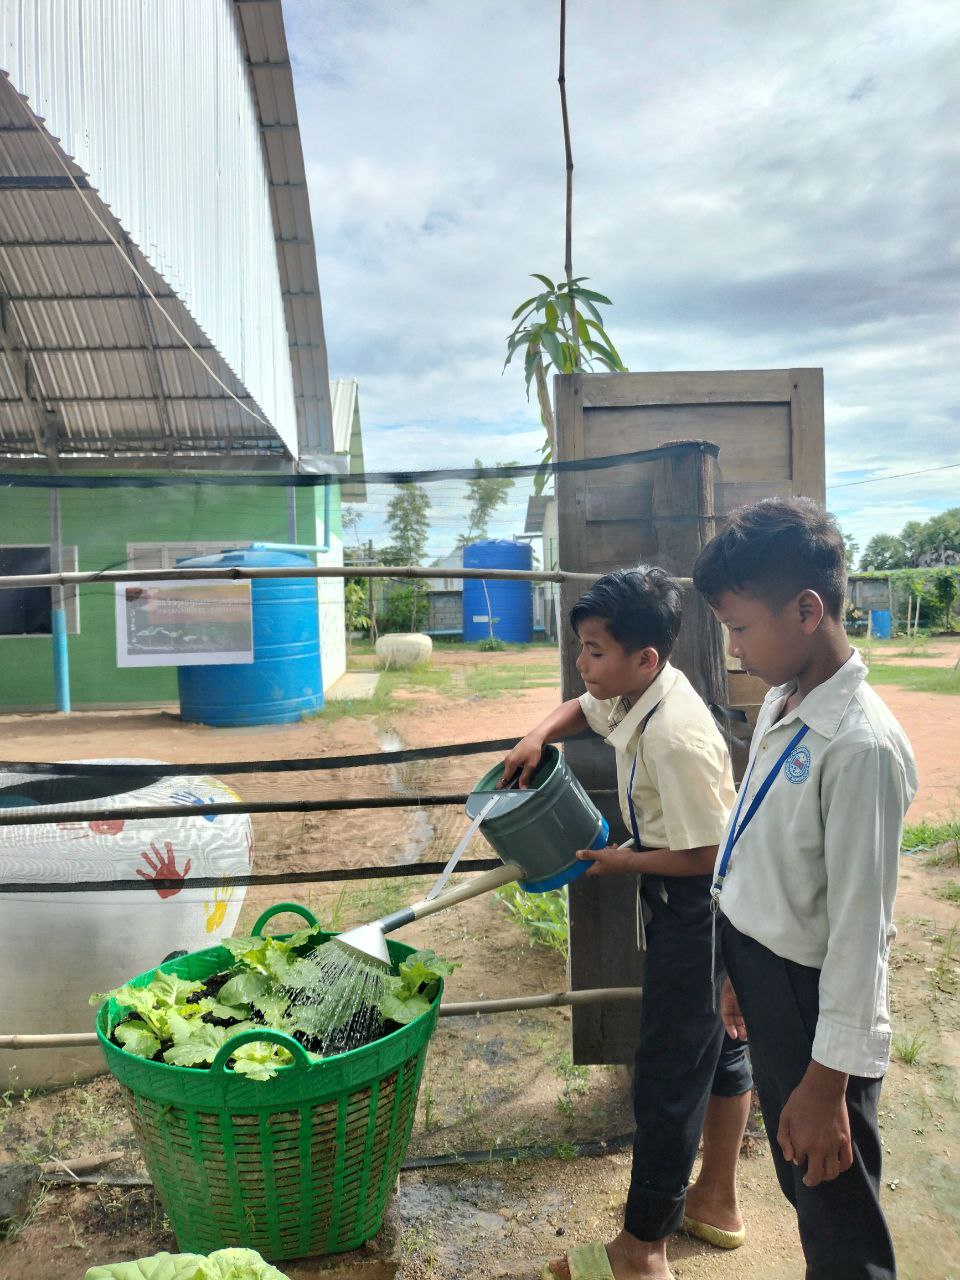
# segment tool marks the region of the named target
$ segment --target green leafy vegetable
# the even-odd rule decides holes
[[[282,1046],[266,1041],[254,1041],[242,1045],[237,1049],[232,1062],[234,1072],[258,1080],[266,1080],[274,1075],[277,1067],[287,1065],[292,1059],[292,1055]]]
[[[151,1059],[155,1057],[160,1047],[160,1042],[141,1019],[133,1018],[115,1028],[115,1038],[126,1051],[136,1056]]]
[[[270,990],[270,980],[265,974],[248,971],[241,971],[224,984],[218,994],[218,1001],[226,1006],[246,1004]]]
[[[215,1252],[206,1257],[195,1254],[170,1254],[165,1252],[131,1262],[122,1262],[87,1269],[85,1280],[290,1280],[287,1276],[268,1263],[256,1251],[239,1248],[227,1248]]]
[[[379,1004],[383,1017],[401,1025],[405,1025],[429,1010],[440,988],[441,980],[454,972],[456,965],[439,959],[432,950],[417,951],[400,963],[396,975],[388,975],[385,979],[384,993]]]
[[[125,985],[105,994],[91,997],[91,1004],[112,998],[128,1014],[114,1027],[114,1042],[133,1055],[179,1067],[208,1068],[224,1045],[242,1031],[272,1029],[314,1040],[330,1031],[331,1010],[348,1023],[356,988],[349,974],[317,990],[317,965],[302,958],[316,947],[321,931],[319,926],[303,930],[284,941],[269,936],[221,939],[235,961],[215,996],[202,995],[207,983],[157,971],[146,985]],[[387,976],[379,1012],[384,1019],[402,1026],[430,1010],[443,981],[456,967],[437,958],[433,951],[420,951],[401,962],[396,973]],[[257,1080],[267,1080],[292,1060],[289,1051],[271,1041],[252,1041],[238,1047],[229,1060],[234,1073]]]
[[[175,1013],[170,1014],[170,1025],[174,1044],[162,1054],[164,1061],[172,1065],[183,1066],[209,1065],[228,1038],[235,1034],[235,1029],[184,1019]]]

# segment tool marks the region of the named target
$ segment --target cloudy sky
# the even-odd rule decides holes
[[[825,372],[828,502],[859,541],[960,502],[960,468],[859,486],[863,478],[960,463],[960,343],[958,337],[960,6],[947,0],[569,0],[567,72],[575,163],[574,268],[615,301],[607,326],[630,370],[822,366]],[[559,0],[284,0],[309,180],[332,376],[359,378],[367,466],[378,469],[535,459],[543,433],[517,367],[501,371],[512,309],[529,292],[529,272],[562,273],[564,166],[556,73]]]

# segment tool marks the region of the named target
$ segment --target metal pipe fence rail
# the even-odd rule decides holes
[[[440,1006],[439,1017],[472,1016],[533,1009],[561,1007],[611,1001],[624,1001],[642,998],[642,987],[615,987],[572,990],[528,996],[516,996],[487,1000],[452,1002]],[[99,1042],[96,1032],[30,1034],[15,1033],[0,1035],[0,1050],[18,1050],[85,1047],[95,1047]]]
[[[580,583],[587,586],[597,581],[601,574],[572,572],[561,570],[512,570],[488,568],[396,566],[378,565],[324,565],[320,566],[230,566],[218,568],[183,568],[140,570],[120,569],[0,576],[0,588],[78,586],[110,582],[191,581],[245,580],[286,578],[356,578],[506,580],[559,583]],[[681,587],[692,587],[692,578],[676,578]]]
[[[70,776],[116,776],[152,779],[171,776],[207,775],[213,770],[225,774],[245,774],[334,770],[370,767],[389,767],[397,764],[510,750],[518,742],[515,737],[427,747],[332,756],[233,761],[209,761],[183,764],[123,763],[94,763],[26,762],[0,761],[0,771],[27,774]],[[587,731],[561,739],[566,742],[588,738],[592,735]]]

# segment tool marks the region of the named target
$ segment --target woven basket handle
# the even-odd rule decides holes
[[[259,936],[263,928],[268,921],[277,915],[289,912],[300,915],[312,927],[320,924],[315,916],[308,908],[296,903],[285,902],[276,904],[263,912],[252,927],[252,935]]]
[[[292,1054],[294,1061],[289,1068],[280,1068],[286,1070],[305,1070],[315,1064],[299,1041],[285,1033],[265,1027],[261,1029],[252,1029],[241,1032],[226,1042],[219,1050],[214,1058],[210,1068],[211,1072],[226,1072],[228,1060],[240,1046],[246,1043],[265,1041],[276,1043]]]

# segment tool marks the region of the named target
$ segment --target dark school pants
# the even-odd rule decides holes
[[[721,950],[747,1026],[757,1090],[778,1179],[784,1194],[797,1211],[799,1231],[807,1267],[806,1280],[893,1280],[896,1273],[892,1240],[879,1200],[882,1149],[876,1120],[882,1080],[850,1076],[846,1096],[853,1150],[853,1166],[835,1179],[812,1188],[802,1185],[805,1166],[797,1167],[785,1160],[777,1139],[781,1110],[802,1077],[810,1060],[819,1011],[819,970],[784,959],[724,921]]]
[[[753,1088],[746,1046],[727,1037],[713,1003],[710,980],[711,962],[710,876],[675,878],[644,876],[643,894],[654,915],[646,927],[647,941],[639,1043],[635,1058],[634,1089],[635,1132],[631,1181],[624,1216],[625,1230],[643,1241],[658,1241],[681,1227],[686,1189],[697,1153],[710,1093],[723,1097],[739,1096]],[[659,891],[662,883],[669,899],[665,903]]]

